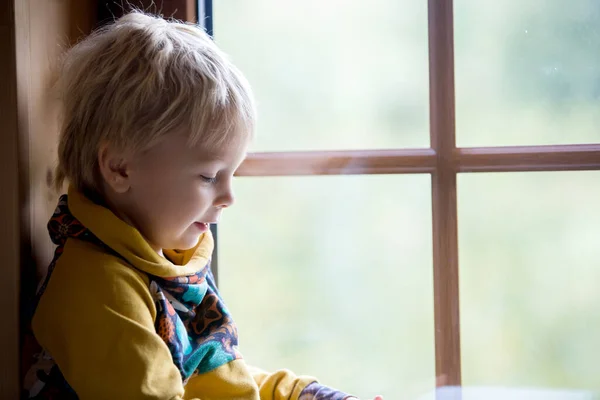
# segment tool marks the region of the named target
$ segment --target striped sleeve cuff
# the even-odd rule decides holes
[[[316,382],[310,384],[302,391],[298,400],[345,400],[354,399],[355,397],[337,390],[322,385]]]

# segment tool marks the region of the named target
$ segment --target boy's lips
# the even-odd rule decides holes
[[[212,221],[196,221],[196,223],[201,223],[209,225],[213,224],[217,224],[219,222],[215,220],[210,220]]]
[[[194,222],[194,226],[198,228],[201,232],[204,232],[208,230],[210,225],[210,223],[200,222]]]

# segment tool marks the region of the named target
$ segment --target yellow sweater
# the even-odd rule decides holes
[[[74,238],[68,239],[38,306],[32,324],[36,339],[45,350],[49,352],[67,381],[81,400],[96,399],[185,399],[218,400],[298,399],[303,389],[316,380],[309,377],[298,377],[285,370],[270,374],[247,366],[242,359],[231,361],[209,372],[192,377],[184,385],[167,346],[155,330],[157,311],[150,291],[148,274],[161,277],[190,275],[205,267],[213,251],[213,240],[210,233],[204,234],[196,248],[183,253],[165,252],[169,259],[179,261],[180,265],[175,264],[153,251],[138,231],[118,218],[109,210],[97,205],[75,191],[70,189],[68,203],[71,213],[100,240],[118,254],[111,254],[95,244]]]

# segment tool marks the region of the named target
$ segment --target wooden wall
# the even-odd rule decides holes
[[[42,273],[52,255],[53,247],[46,232],[46,223],[56,203],[56,196],[49,187],[55,157],[58,127],[55,111],[49,106],[47,89],[52,80],[53,70],[61,53],[79,38],[89,32],[95,21],[95,0],[12,0],[0,2],[0,51],[1,57],[0,73],[5,83],[0,90],[1,127],[0,148],[0,169],[2,188],[0,208],[1,220],[0,243],[3,260],[2,278],[0,282],[0,298],[6,323],[0,334],[0,399],[18,399],[19,377],[19,332],[20,300],[29,301],[36,285],[38,275]]]
[[[0,252],[2,256],[0,287],[0,304],[3,310],[3,326],[0,332],[0,399],[17,399],[18,367],[18,333],[19,319],[18,306],[19,292],[20,226],[21,209],[19,183],[19,148],[18,135],[19,117],[17,111],[17,92],[16,71],[14,61],[15,53],[14,10],[12,2],[2,1],[0,7],[0,76],[3,81],[0,85],[0,182],[2,182],[2,192],[0,196]]]

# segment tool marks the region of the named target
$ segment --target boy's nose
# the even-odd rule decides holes
[[[234,204],[235,200],[233,192],[230,187],[228,189],[221,194],[222,195],[218,197],[216,201],[216,206],[220,208],[225,208],[229,207]]]

